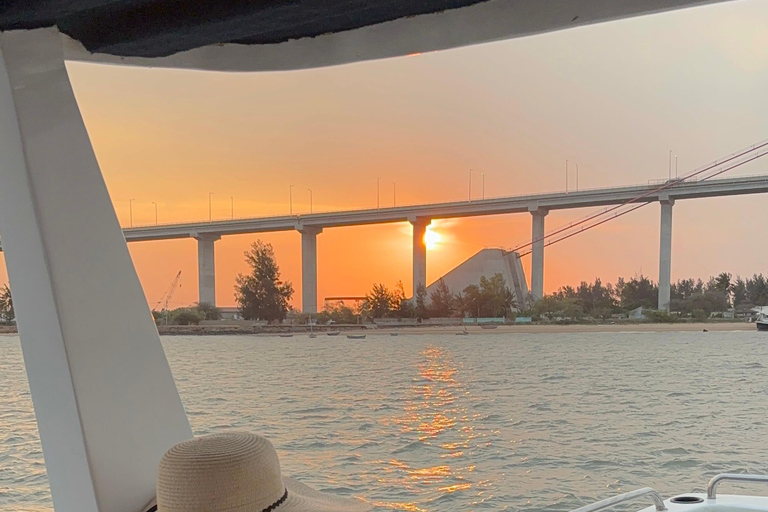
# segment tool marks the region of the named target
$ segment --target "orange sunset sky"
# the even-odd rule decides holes
[[[313,211],[375,207],[377,177],[381,177],[381,205],[392,205],[394,181],[399,204],[467,199],[468,171],[474,168],[473,197],[480,198],[480,172],[485,174],[485,197],[565,190],[565,159],[580,166],[579,188],[637,184],[667,177],[669,149],[679,155],[680,174],[768,137],[768,1],[746,0],[436,53],[315,70],[275,73],[233,74],[104,66],[71,62],[67,68],[120,221],[127,227],[132,197],[134,225],[153,224],[156,201],[160,223],[208,219],[208,194],[213,191],[213,218],[229,218],[232,195],[236,217],[288,214],[289,186],[293,185],[293,213],[309,212],[309,189],[313,189]],[[768,271],[768,239],[762,231],[768,208],[766,196],[679,201],[674,209],[672,279],[707,276],[723,271],[744,275]],[[610,281],[640,273],[658,278],[659,206],[655,204],[546,250],[545,291],[597,277]],[[319,297],[365,294],[376,281],[392,286],[400,279],[411,293],[411,248],[409,224],[328,229],[318,237]],[[427,278],[431,282],[483,247],[511,247],[531,238],[529,215],[504,216],[434,222],[442,241],[428,251]],[[197,301],[197,252],[195,240],[132,243],[129,247],[150,304],[154,307],[180,269],[182,278],[173,306]],[[294,305],[301,304],[300,234],[290,233],[225,237],[216,244],[217,301],[220,306],[234,306],[234,276],[246,270],[242,254],[257,237],[273,244],[284,278],[295,283]],[[587,214],[589,209],[548,215],[547,230]],[[768,157],[731,172],[729,176],[768,173]]]

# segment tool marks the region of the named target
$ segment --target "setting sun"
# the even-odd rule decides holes
[[[427,248],[427,249],[431,250],[435,249],[442,239],[442,236],[438,233],[432,230],[432,226],[428,226],[425,233],[424,238],[424,242]]]

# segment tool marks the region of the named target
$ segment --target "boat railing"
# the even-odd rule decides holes
[[[645,487],[605,499],[592,504],[581,507],[571,512],[595,512],[609,508],[621,503],[648,496],[653,500],[656,510],[660,512],[668,510],[659,494],[653,489],[649,487]]]
[[[768,483],[768,476],[762,475],[741,474],[727,473],[717,475],[710,480],[707,487],[707,499],[716,499],[716,492],[718,485],[724,481],[753,482]]]

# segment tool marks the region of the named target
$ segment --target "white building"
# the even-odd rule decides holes
[[[518,305],[523,304],[528,296],[529,291],[521,261],[518,253],[496,248],[488,248],[480,251],[442,277],[446,284],[453,294],[461,292],[469,285],[478,285],[482,276],[489,278],[498,273],[502,275],[508,288],[513,292],[515,301]],[[436,289],[437,280],[427,287],[427,297]]]

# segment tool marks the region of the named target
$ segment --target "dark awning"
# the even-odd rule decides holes
[[[85,58],[91,60],[150,65],[142,59],[157,59],[200,48],[222,46],[270,47],[267,51],[253,53],[258,62],[250,66],[240,47],[236,65],[212,62],[228,54],[215,51],[192,64],[175,61],[155,61],[152,65],[217,69],[284,69],[319,66],[441,49],[567,28],[575,26],[706,3],[719,0],[211,0],[6,0],[0,3],[0,30],[27,29],[57,26],[60,31],[81,44],[82,53],[101,54],[105,58]],[[117,60],[112,57],[127,57],[134,60]],[[301,53],[300,59],[290,53]]]

